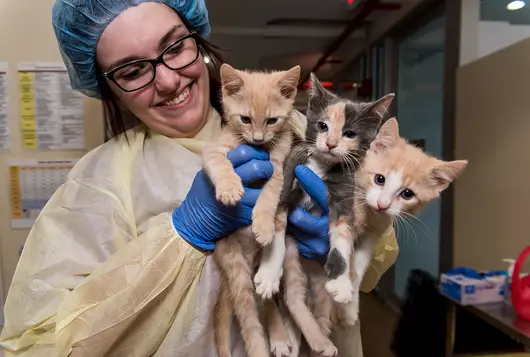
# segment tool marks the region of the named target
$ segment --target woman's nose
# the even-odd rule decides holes
[[[156,67],[156,73],[155,82],[157,91],[164,94],[175,92],[179,88],[180,82],[180,76],[177,71],[169,69],[169,68],[161,64]]]

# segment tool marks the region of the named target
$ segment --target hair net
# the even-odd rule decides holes
[[[97,80],[96,65],[96,46],[101,35],[109,23],[122,12],[128,8],[146,2],[157,2],[162,3],[176,10],[189,20],[194,30],[203,36],[207,36],[210,31],[207,8],[204,0],[56,0],[52,12],[52,21],[62,57],[69,73],[72,88],[92,97],[101,98]]]

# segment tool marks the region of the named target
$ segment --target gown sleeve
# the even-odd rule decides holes
[[[181,239],[173,226],[170,212],[159,214],[149,219],[146,228],[140,235],[128,200],[131,190],[126,184],[129,180],[113,181],[106,177],[77,179],[69,176],[69,180],[57,190],[40,214],[29,234],[10,287],[5,306],[5,325],[0,338],[0,344],[6,354],[26,357],[107,356],[148,356],[154,353],[172,324],[187,325],[193,316],[197,287],[206,256]]]

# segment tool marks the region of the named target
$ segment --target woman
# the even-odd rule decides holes
[[[227,208],[216,202],[213,190],[201,169],[201,149],[219,133],[217,67],[205,64],[206,54],[218,64],[210,46],[202,38],[210,32],[205,4],[198,0],[57,0],[53,10],[53,22],[60,49],[70,74],[72,86],[90,96],[102,99],[113,139],[85,155],[71,172],[66,183],[59,188],[40,215],[29,235],[12,283],[5,306],[6,322],[1,343],[8,353],[27,356],[215,356],[210,317],[218,286],[218,273],[210,256],[217,240],[250,223],[252,209],[260,190],[247,188],[242,201],[235,207]],[[299,209],[290,216],[289,229],[298,241],[300,253],[309,258],[317,258],[328,253],[327,218],[316,218]],[[244,145],[229,153],[229,157],[245,185],[271,176],[272,168],[267,153]],[[326,203],[324,184],[308,169],[297,170],[297,177],[316,201]],[[245,355],[243,345],[235,328],[233,335],[234,357]],[[142,125],[123,134],[129,117],[138,118]]]

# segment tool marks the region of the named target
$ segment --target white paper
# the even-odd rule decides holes
[[[34,102],[34,115],[37,145],[40,150],[85,150],[83,108],[84,96],[71,88],[68,74],[63,64],[21,64],[18,68],[19,72],[33,73],[32,79]]]
[[[8,78],[7,74],[8,68],[8,62],[0,62],[0,151],[9,151],[11,148],[10,137],[8,103],[9,98],[8,95]]]
[[[11,225],[12,229],[22,229],[31,228],[37,217],[57,188],[66,181],[68,173],[78,160],[76,159],[68,159],[66,160],[41,160],[13,161],[9,162],[11,209]]]

